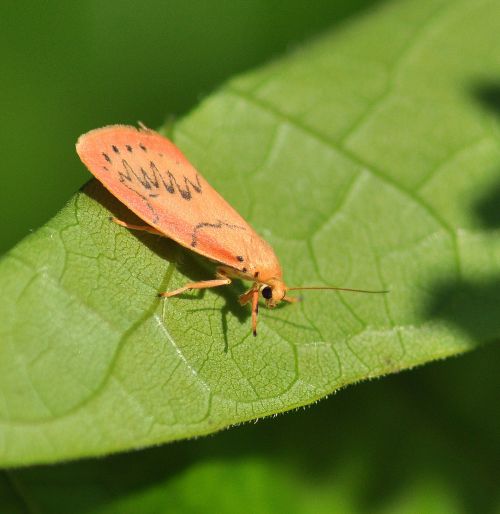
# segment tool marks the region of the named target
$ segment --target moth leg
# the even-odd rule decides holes
[[[134,230],[145,231],[153,234],[158,235],[165,237],[165,235],[156,229],[150,226],[146,225],[136,225],[125,222],[114,217],[110,217],[110,221],[111,221],[119,225],[129,229]]]
[[[257,336],[257,322],[258,310],[259,306],[258,305],[259,293],[258,289],[252,291],[252,331],[254,336]]]
[[[227,285],[231,283],[231,279],[227,277],[197,282],[189,283],[184,286],[173,291],[159,293],[158,296],[163,297],[172,297],[180,294],[186,291],[194,289],[203,289]]]
[[[254,290],[253,288],[238,297],[238,301],[239,300],[240,305],[245,305],[251,301],[252,301],[253,297]]]
[[[250,290],[243,294],[239,298],[239,304],[244,305],[251,302],[252,306],[252,331],[254,336],[258,335],[257,334],[257,319],[259,306],[258,305],[259,295],[259,291],[258,286],[254,285]]]

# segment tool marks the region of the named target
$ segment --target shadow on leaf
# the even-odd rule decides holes
[[[482,106],[488,110],[492,111],[500,117],[500,84],[491,82],[485,82],[477,85],[472,88],[472,95]]]
[[[490,279],[473,282],[459,281],[452,283],[438,284],[434,286],[432,303],[427,306],[426,316],[432,318],[439,318],[455,324],[477,343],[490,342],[499,338],[500,330],[500,318],[497,313],[500,303],[500,277]]]
[[[482,343],[498,339],[500,332],[500,318],[498,314],[498,307],[500,303],[500,276],[491,276],[478,279],[465,278],[433,284],[433,301],[426,306],[424,316],[432,318],[439,318],[455,324],[477,343]],[[484,236],[495,237],[494,231],[500,228],[500,162],[498,168],[498,179],[472,207],[471,212],[474,222],[487,231]],[[473,85],[468,92],[481,107],[495,118],[500,118],[500,84],[496,82],[486,82]]]
[[[129,230],[129,233],[161,258],[166,261],[165,269],[168,263],[173,263],[179,272],[193,282],[213,278],[215,274],[215,265],[178,244],[172,240],[142,231],[134,230]],[[228,343],[227,336],[228,325],[226,317],[229,313],[238,319],[240,323],[246,323],[250,316],[250,312],[248,308],[240,305],[237,298],[248,289],[240,280],[235,280],[228,286],[212,288],[211,291],[223,298],[225,302],[222,312],[221,322],[226,348]],[[82,192],[100,204],[115,217],[130,224],[145,225],[143,221],[112,195],[96,180],[92,180],[82,188]],[[197,300],[204,297],[206,289],[193,292],[188,292],[168,301],[184,301]],[[155,298],[151,301],[166,301]]]
[[[500,228],[500,179],[497,184],[493,186],[481,201],[477,204],[475,209],[480,222],[486,229],[493,229]],[[500,120],[500,83],[486,82],[472,87],[472,96],[481,106],[485,110],[492,114],[498,120]],[[500,175],[500,167],[499,169],[499,177]]]
[[[497,184],[490,188],[488,192],[485,196],[474,208],[476,217],[483,228],[487,230],[494,230],[500,228],[500,181]],[[498,175],[500,176],[500,167]]]

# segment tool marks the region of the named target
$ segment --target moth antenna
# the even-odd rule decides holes
[[[335,290],[340,291],[357,292],[366,293],[381,294],[391,292],[388,290],[368,290],[349,288],[337,287],[315,286],[307,286],[303,287],[290,287],[286,290]]]

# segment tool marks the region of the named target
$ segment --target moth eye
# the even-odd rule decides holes
[[[269,286],[267,286],[262,289],[262,296],[267,300],[271,299],[272,297],[272,288]]]

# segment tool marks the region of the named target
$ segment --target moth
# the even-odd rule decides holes
[[[77,154],[89,170],[104,186],[107,190],[144,221],[146,225],[133,225],[112,217],[115,223],[132,230],[141,230],[169,238],[190,250],[217,263],[215,278],[186,284],[181,288],[158,294],[169,299],[189,290],[213,288],[230,284],[234,278],[252,282],[250,289],[238,298],[242,305],[251,304],[253,334],[257,336],[257,323],[259,295],[263,298],[267,307],[272,308],[282,301],[293,303],[299,299],[289,295],[290,290],[325,289],[374,293],[383,292],[333,287],[288,287],[283,280],[282,268],[273,249],[203,177],[172,142],[156,132],[141,125],[140,128],[122,125],[112,125],[90,131],[79,138],[76,145]]]

